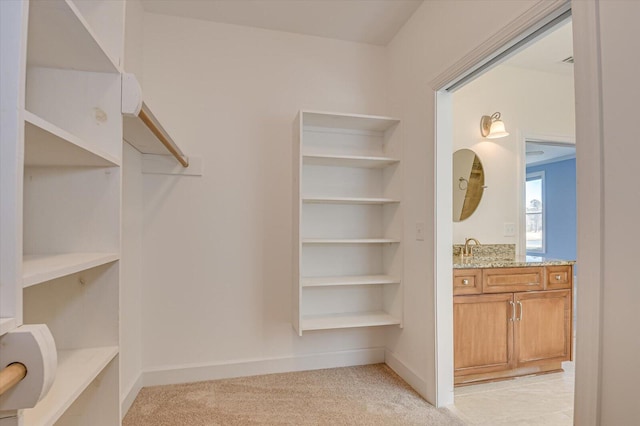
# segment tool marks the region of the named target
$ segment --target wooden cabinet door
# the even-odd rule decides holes
[[[512,323],[513,309],[513,293],[500,294],[458,296],[454,297],[454,368],[456,376],[495,372],[509,369],[512,362],[513,338],[513,327]]]
[[[553,291],[517,293],[513,296],[516,304],[516,318],[514,322],[514,336],[516,367],[528,366],[550,362],[571,360],[571,290],[558,290]]]

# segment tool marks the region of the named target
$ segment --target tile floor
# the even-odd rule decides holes
[[[574,374],[573,362],[563,363],[564,372],[537,376],[532,376],[497,382],[455,388],[455,406],[450,408],[459,417],[469,425],[490,425],[495,426],[502,425],[521,426],[538,425],[573,426]]]

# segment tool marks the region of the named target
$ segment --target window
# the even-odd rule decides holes
[[[544,171],[527,173],[526,178],[525,198],[526,216],[525,220],[526,226],[526,251],[533,253],[545,253],[545,228],[544,209],[545,205],[544,194]]]

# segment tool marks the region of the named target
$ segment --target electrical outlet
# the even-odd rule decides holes
[[[516,232],[515,231],[515,224],[513,223],[504,223],[504,236],[509,237],[514,237]]]
[[[424,222],[417,222],[416,225],[416,240],[419,241],[424,241],[425,230],[425,226]]]

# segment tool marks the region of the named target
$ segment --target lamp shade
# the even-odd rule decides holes
[[[488,135],[486,137],[490,139],[494,139],[504,137],[510,135],[508,134],[510,133],[506,132],[504,123],[502,120],[496,119],[491,124],[490,131]]]

